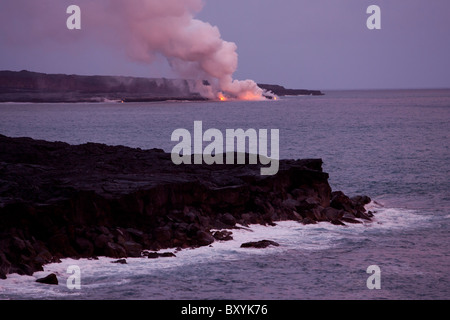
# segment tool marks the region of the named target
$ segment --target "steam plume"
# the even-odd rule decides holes
[[[82,47],[72,46],[78,41],[89,41],[93,43],[111,45],[116,50],[124,50],[132,60],[150,64],[162,56],[167,59],[171,67],[183,77],[193,79],[199,84],[208,79],[210,86],[198,85],[199,92],[207,98],[233,98],[255,100],[264,99],[263,92],[253,80],[239,81],[233,79],[233,75],[237,69],[238,63],[237,47],[234,43],[223,40],[218,28],[208,23],[196,19],[195,15],[202,10],[204,4],[202,0],[60,0],[41,0],[37,1],[23,0],[0,0],[0,40],[9,45],[23,47],[29,45],[40,46],[40,50],[53,50],[56,44],[72,45],[69,47],[81,51]],[[77,31],[68,31],[66,27],[66,8],[75,3],[81,8],[82,29]]]
[[[119,15],[118,19],[124,22],[119,33],[126,44],[129,56],[135,60],[152,63],[156,54],[161,54],[166,57],[174,70],[184,76],[200,79],[207,79],[211,85],[210,92],[202,92],[210,98],[217,98],[220,93],[240,99],[253,100],[264,99],[263,92],[254,81],[250,80],[243,81],[233,80],[233,74],[237,70],[238,62],[237,47],[234,43],[223,40],[218,28],[208,23],[195,19],[194,15],[203,8],[203,0],[135,0],[131,1],[113,0],[111,4],[112,12]]]

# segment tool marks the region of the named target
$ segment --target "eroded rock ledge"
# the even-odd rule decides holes
[[[360,223],[360,219],[370,219],[372,215],[363,208],[371,199],[362,195],[351,199],[341,192],[332,192],[328,182],[328,174],[322,171],[322,159],[281,160],[279,173],[274,176],[260,176],[260,165],[206,165],[174,166],[169,154],[157,149],[145,150],[91,143],[75,146],[59,142],[38,141],[27,138],[10,138],[0,135],[0,278],[4,278],[10,273],[29,274],[42,269],[43,265],[65,257],[86,258],[101,256],[120,258],[141,256],[144,250],[156,251],[165,248],[184,248],[209,245],[214,241],[231,239],[229,232],[211,232],[211,230],[231,230],[235,225],[264,224],[273,225],[276,221],[295,220],[305,224],[326,221],[336,224]]]

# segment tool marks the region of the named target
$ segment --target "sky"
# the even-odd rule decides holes
[[[237,44],[238,66],[232,77],[239,80],[251,79],[259,83],[281,84],[288,88],[316,89],[320,90],[363,89],[450,88],[450,0],[440,0],[230,0],[224,1],[204,0],[203,8],[194,8],[194,17],[217,27],[223,40]],[[112,75],[179,78],[180,74],[172,70],[164,56],[156,54],[148,61],[131,59],[126,49],[116,41],[119,37],[112,26],[120,22],[118,16],[103,10],[96,17],[85,4],[86,0],[57,1],[11,0],[0,0],[0,70],[27,70],[39,72],[96,75]],[[69,16],[65,11],[69,4],[80,4],[82,30],[67,30],[66,21]],[[381,30],[368,30],[366,23],[370,15],[365,12],[370,5],[378,5],[381,10]],[[195,7],[196,0],[189,0]]]

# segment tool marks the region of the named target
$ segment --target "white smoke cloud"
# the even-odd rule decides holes
[[[232,78],[238,66],[237,44],[222,39],[218,28],[206,22],[199,20],[194,17],[203,7],[203,0],[135,0],[131,1],[117,0],[107,1],[109,10],[107,19],[114,30],[119,26],[118,34],[126,46],[128,55],[135,60],[149,63],[153,62],[156,54],[161,54],[167,58],[173,69],[183,76],[198,79],[207,79],[211,84],[211,89],[207,92],[203,90],[202,94],[206,94],[210,98],[217,98],[221,92],[230,97],[249,100],[264,100],[263,92],[253,80],[239,81]],[[121,23],[117,24],[111,22],[111,14],[116,15]]]
[[[91,42],[111,46],[113,50],[125,51],[129,57],[134,61],[150,64],[165,56],[171,67],[183,77],[198,80],[208,80],[210,87],[198,86],[199,92],[209,98],[217,98],[221,96],[257,100],[264,99],[262,90],[251,80],[239,81],[232,78],[238,66],[237,44],[223,40],[217,27],[195,18],[196,14],[201,11],[204,5],[203,0],[57,0],[41,0],[37,1],[23,0],[0,0],[0,37],[12,45],[41,45],[45,43],[50,48],[50,42],[65,44],[89,38]],[[69,31],[65,28],[66,8],[74,3],[81,8],[82,30],[74,32]]]

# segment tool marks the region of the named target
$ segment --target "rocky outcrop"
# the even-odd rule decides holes
[[[58,285],[59,282],[57,278],[56,274],[52,273],[46,276],[47,277],[37,279],[36,282],[44,284],[54,285]]]
[[[184,100],[199,101],[207,100],[191,90],[195,85],[193,81],[172,79],[168,79],[104,76],[90,76],[36,73],[23,70],[19,72],[9,71],[0,71],[0,102],[31,102],[40,103],[44,102],[57,103],[88,102],[102,102],[111,100],[115,101],[132,102],[165,101],[170,100]]]
[[[243,243],[240,248],[259,248],[257,249],[266,248],[272,246],[278,247],[279,245],[278,243],[270,240],[260,240],[262,241],[252,242]]]
[[[111,263],[118,264],[127,264],[127,263],[126,259],[117,259],[119,260],[111,261]]]
[[[166,252],[162,253],[154,252],[143,251],[142,255],[145,256],[150,259],[165,258],[176,257],[176,255],[174,253],[170,252]]]
[[[370,199],[362,196],[353,198],[332,191],[328,183],[328,174],[322,171],[322,159],[281,160],[278,174],[274,176],[260,176],[260,165],[174,165],[169,154],[157,149],[145,150],[91,143],[75,146],[59,142],[38,141],[27,138],[10,138],[0,135],[0,277],[4,278],[10,273],[31,274],[47,263],[56,262],[65,257],[86,258],[105,256],[119,259],[144,256],[164,248],[180,249],[208,245],[215,241],[229,240],[233,229],[238,224],[245,226],[252,224],[273,225],[275,221],[294,220],[305,224],[323,221],[339,224],[369,219],[371,215],[363,207]]]
[[[296,89],[287,89],[283,86],[270,84],[257,84],[260,88],[271,92],[278,96],[301,96],[305,95],[310,96],[321,96],[325,94],[318,90]]]

